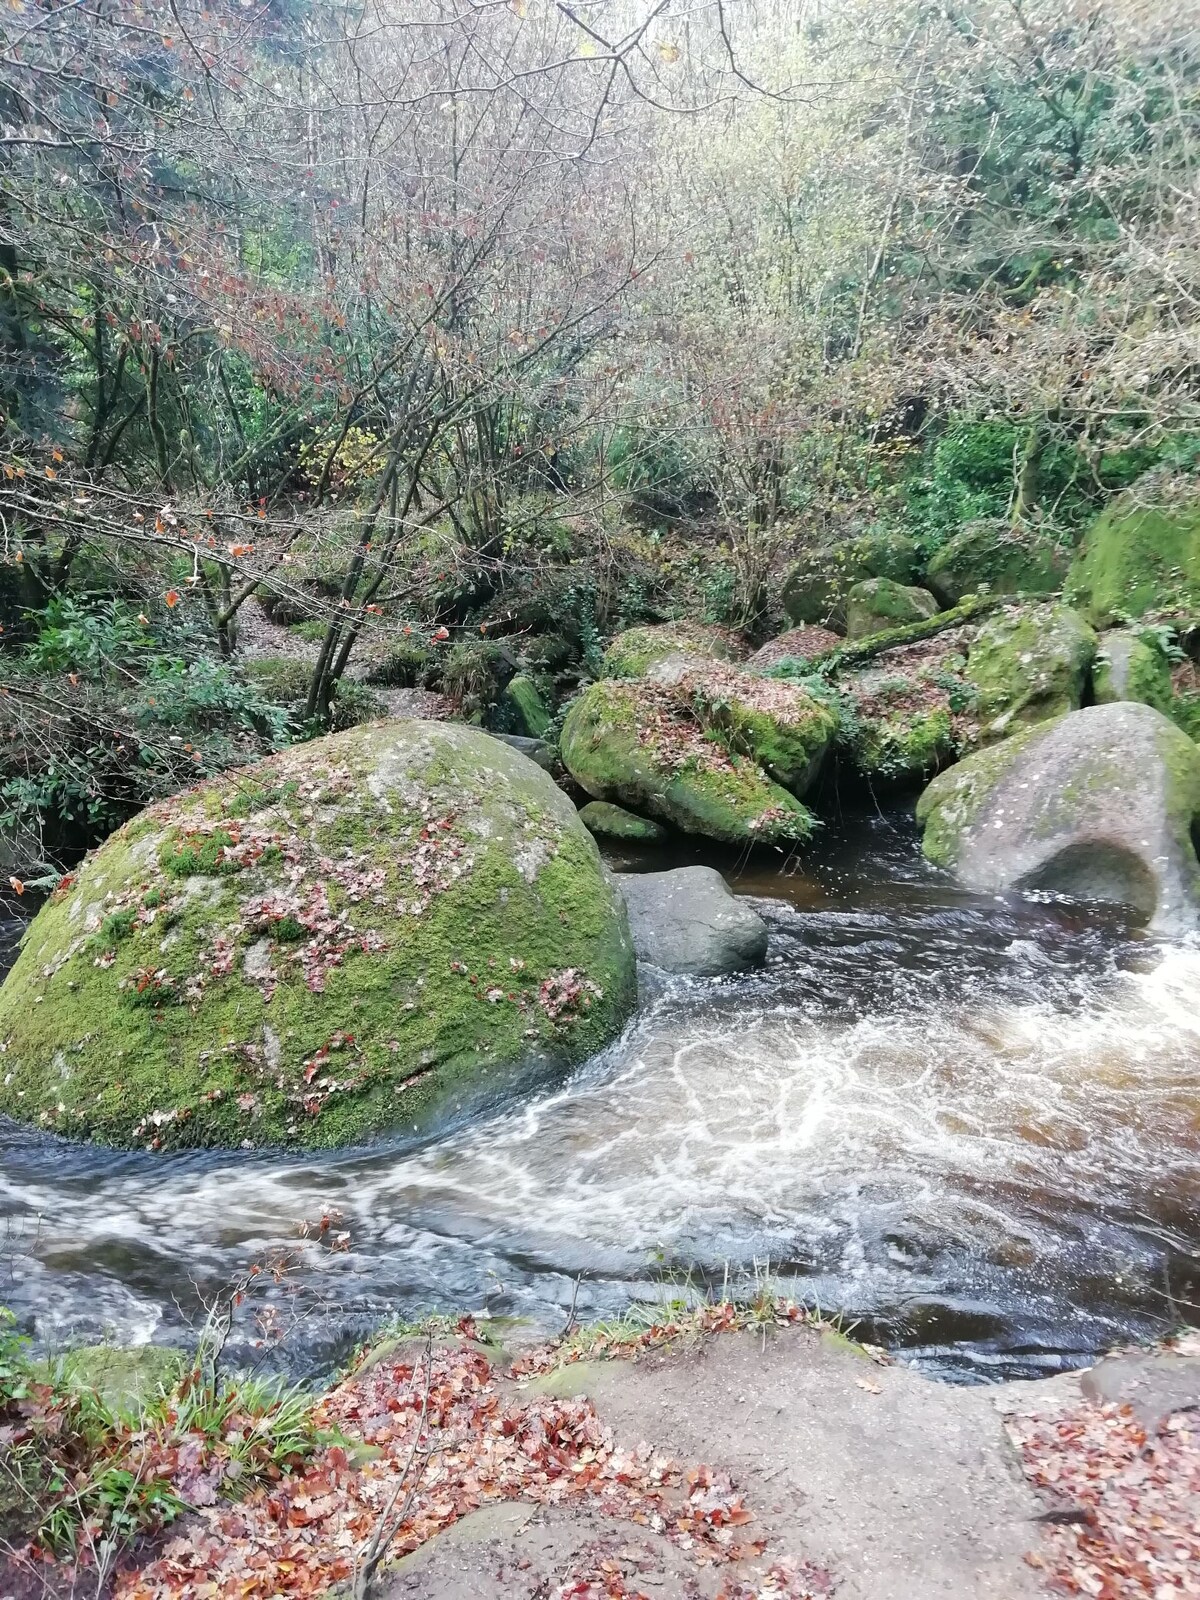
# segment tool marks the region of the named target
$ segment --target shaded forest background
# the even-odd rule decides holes
[[[762,641],[783,626],[779,594],[788,563],[866,533],[905,533],[929,556],[966,525],[987,524],[995,542],[1071,544],[1112,495],[1200,463],[1200,46],[1185,9],[1159,0],[976,0],[938,5],[918,0],[403,0],[9,0],[0,25],[0,812],[25,841],[11,859],[52,869],[155,797],[286,743],[394,710],[393,690],[428,689],[462,716],[513,729],[512,678],[530,678],[556,724],[617,629],[676,617],[725,624]]]

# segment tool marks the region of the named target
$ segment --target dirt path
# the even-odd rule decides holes
[[[1055,1550],[1039,1555],[1046,1532],[1075,1540],[1086,1519],[1059,1521],[1074,1514],[1036,1488],[1006,1425],[1006,1415],[1073,1416],[1080,1406],[1100,1420],[1132,1415],[1149,1429],[1200,1404],[1200,1354],[1112,1358],[1090,1373],[1033,1384],[964,1388],[935,1383],[900,1365],[882,1366],[836,1337],[802,1328],[711,1336],[696,1346],[621,1361],[579,1362],[513,1388],[514,1395],[588,1396],[620,1446],[646,1440],[668,1455],[727,1473],[755,1519],[754,1536],[766,1546],[733,1566],[698,1565],[676,1533],[616,1523],[586,1501],[551,1507],[517,1499],[475,1511],[404,1559],[383,1588],[390,1600],[554,1600],[561,1596],[646,1595],[651,1600],[836,1593],[840,1600],[1024,1600],[1054,1592]],[[1200,1592],[1199,1565],[1194,1588],[1082,1585],[1072,1592],[1119,1597]],[[1200,1519],[1200,1487],[1183,1516]],[[1058,1550],[1071,1562],[1083,1559],[1073,1544]]]

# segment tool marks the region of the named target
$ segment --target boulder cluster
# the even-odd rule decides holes
[[[633,851],[662,852],[672,834],[790,850],[812,839],[829,789],[923,788],[917,808],[927,856],[978,892],[1034,891],[1121,903],[1151,929],[1174,935],[1200,927],[1200,680],[1190,651],[1200,610],[1200,513],[1166,484],[1153,504],[1128,498],[1109,507],[1073,554],[996,527],[967,526],[924,564],[911,540],[876,535],[795,564],[782,591],[792,628],[753,653],[733,632],[680,621],[631,629],[612,640],[600,675],[568,708],[556,755],[586,801],[580,810],[554,780],[553,726],[507,742],[461,722],[383,721],[302,745],[153,805],[111,836],[39,911],[0,995],[0,1111],[54,1132],[144,1148],[338,1145],[446,1124],[532,1077],[594,1053],[618,1032],[636,1004],[636,959],[706,978],[763,960],[766,924],[707,867],[618,878],[602,863],[593,834]]]

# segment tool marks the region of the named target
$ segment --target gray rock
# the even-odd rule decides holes
[[[1156,709],[1136,702],[1118,702],[1077,710],[1053,722],[1028,728],[995,746],[982,750],[934,779],[921,796],[916,815],[925,826],[924,851],[930,859],[953,870],[964,885],[978,891],[1039,890],[1128,905],[1153,931],[1175,935],[1200,927],[1200,866],[1193,841],[1200,816],[1200,749]]]
[[[1172,699],[1171,663],[1165,651],[1152,634],[1143,635],[1132,629],[1118,629],[1101,634],[1093,672],[1093,696],[1097,703],[1135,701],[1148,704],[1167,715]]]
[[[734,896],[722,876],[712,868],[696,866],[655,873],[614,875],[625,897],[637,958],[667,971],[698,976],[715,976],[759,965],[766,958],[768,926],[751,907]]]
[[[495,733],[492,736],[525,756],[548,772],[553,766],[553,756],[549,745],[543,740],[522,735]]]

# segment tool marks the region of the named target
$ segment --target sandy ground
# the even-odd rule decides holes
[[[754,1513],[766,1550],[741,1571],[698,1567],[672,1542],[648,1529],[615,1523],[585,1505],[544,1508],[519,1500],[482,1508],[401,1561],[382,1590],[392,1600],[555,1600],[561,1594],[607,1592],[562,1588],[565,1575],[593,1571],[617,1593],[641,1593],[653,1600],[709,1600],[723,1593],[772,1593],[762,1576],[773,1562],[795,1561],[815,1594],[834,1593],[842,1600],[1017,1600],[1056,1592],[1029,1557],[1064,1510],[1031,1486],[1005,1425],[1006,1413],[1064,1411],[1086,1400],[1131,1404],[1148,1426],[1200,1403],[1200,1353],[1111,1357],[1091,1372],[1038,1383],[966,1388],[936,1383],[899,1364],[884,1367],[836,1337],[799,1329],[714,1336],[690,1348],[561,1368],[513,1391],[587,1396],[624,1444],[645,1440],[674,1456],[726,1470]]]

